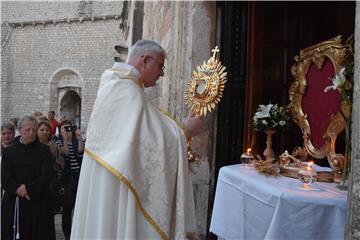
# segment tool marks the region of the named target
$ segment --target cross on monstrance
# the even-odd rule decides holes
[[[215,60],[216,53],[220,51],[219,50],[218,46],[215,46],[214,50],[213,48],[212,50],[213,54],[212,59]]]

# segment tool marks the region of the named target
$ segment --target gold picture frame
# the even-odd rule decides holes
[[[344,67],[347,57],[353,52],[352,45],[352,37],[350,38],[343,44],[341,35],[340,35],[328,40],[301,50],[299,55],[294,57],[296,63],[292,66],[291,70],[294,80],[289,90],[289,96],[290,102],[288,107],[296,124],[301,128],[303,135],[304,146],[303,146],[308,154],[317,159],[321,159],[326,157],[331,167],[335,171],[339,171],[342,169],[345,159],[343,155],[335,152],[335,145],[337,136],[344,130],[346,122],[342,114],[343,113],[347,118],[350,113],[350,104],[346,101],[342,101],[340,104],[341,111],[339,111],[332,117],[324,135],[323,134],[324,144],[320,149],[315,147],[311,140],[311,127],[307,118],[307,116],[303,111],[302,104],[302,100],[308,85],[306,77],[310,66],[314,63],[317,69],[321,69],[326,58],[330,59],[334,68],[336,74],[340,69]]]

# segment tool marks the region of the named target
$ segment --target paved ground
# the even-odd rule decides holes
[[[56,236],[56,240],[65,240],[65,238],[62,231],[61,220],[61,214],[56,214],[55,217],[55,226]]]

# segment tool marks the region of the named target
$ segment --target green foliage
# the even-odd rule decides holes
[[[287,110],[287,109],[281,106],[278,106],[278,104],[274,104],[269,103],[268,105],[259,105],[259,107],[255,113],[253,119],[253,126],[256,131],[264,131],[269,129],[273,129],[279,131],[283,131],[287,129],[292,123],[291,115],[290,114]]]

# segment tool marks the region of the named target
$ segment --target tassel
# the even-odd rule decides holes
[[[18,240],[20,239],[19,226],[19,198],[17,195],[15,203],[14,216],[14,223],[13,228],[14,240]]]

